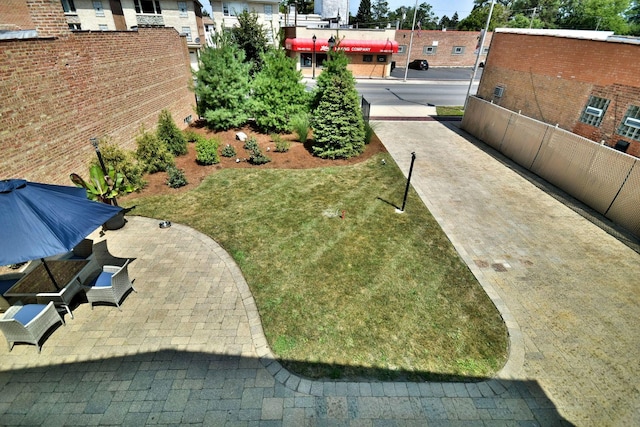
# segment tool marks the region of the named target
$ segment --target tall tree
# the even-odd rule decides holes
[[[376,24],[380,24],[382,21],[386,21],[388,19],[389,9],[388,2],[385,0],[375,0],[371,8],[371,13],[373,20]]]
[[[613,31],[618,34],[627,34],[629,30],[629,26],[627,22],[624,18],[624,12],[628,10],[631,4],[630,0],[561,0],[560,4],[558,21],[559,27],[569,29],[606,30]]]
[[[288,125],[292,117],[302,111],[306,111],[308,107],[308,94],[305,89],[305,85],[301,83],[302,75],[300,71],[296,69],[296,62],[291,58],[287,57],[284,50],[278,49],[270,49],[265,56],[262,70],[255,75],[252,85],[253,90],[251,98],[251,109],[259,129],[264,132],[280,132],[288,130]]]
[[[490,6],[485,6],[485,7],[473,9],[469,16],[460,21],[458,26],[458,30],[473,31],[478,31],[485,28],[487,18],[490,10]],[[507,14],[504,6],[496,3],[494,7],[489,26],[489,31],[493,31],[496,27],[502,27],[506,26],[507,20],[506,18]]]
[[[371,4],[371,0],[361,0],[359,6],[358,11],[353,22],[362,25],[367,26],[371,24],[373,20],[372,17]]]
[[[457,11],[456,11],[452,17],[450,23],[450,27],[453,29],[457,29],[459,22],[459,17]]]
[[[215,40],[216,47],[207,47],[201,51],[201,66],[195,74],[196,82],[194,89],[197,100],[197,112],[199,116],[204,117],[205,121],[210,128],[217,130],[223,130],[244,125],[248,119],[248,96],[250,92],[249,77],[250,64],[244,61],[244,52],[223,33],[219,33]]]
[[[558,11],[560,7],[561,0],[515,0],[511,6],[512,20],[518,15],[529,19],[529,23],[525,24],[527,28],[530,24],[534,28],[556,28],[557,26]],[[524,25],[524,19],[519,18]]]
[[[355,87],[355,80],[352,74],[347,68],[348,61],[345,53],[339,48],[335,51],[329,52],[327,61],[324,62],[324,69],[317,81],[317,86],[312,107],[311,122],[313,130],[314,142],[312,147],[314,154],[320,157],[333,159],[354,157],[362,153],[365,147],[365,135],[364,124],[358,94]]]
[[[431,4],[425,3],[421,3],[418,8],[416,16],[416,29],[421,29],[434,30],[438,28],[438,17],[433,13]],[[401,7],[390,13],[388,17],[389,21],[398,21],[401,22],[400,29],[411,29],[415,9],[412,7]]]
[[[256,12],[244,11],[237,16],[239,25],[231,29],[232,38],[235,42],[245,53],[245,61],[251,64],[250,73],[253,75],[261,69],[262,65],[262,58],[268,47],[268,40],[266,35],[266,31],[258,21],[258,16]]]
[[[446,15],[443,15],[440,20],[438,24],[439,27],[444,30],[449,28],[451,23],[451,19]]]

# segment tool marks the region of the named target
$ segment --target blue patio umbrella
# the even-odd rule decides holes
[[[89,234],[120,212],[122,208],[92,201],[86,198],[86,190],[82,188],[30,182],[18,178],[8,180],[0,180],[0,265],[9,265],[46,257],[70,251]],[[49,273],[56,287],[55,279]]]

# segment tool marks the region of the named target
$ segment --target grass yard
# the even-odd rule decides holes
[[[120,204],[136,207],[132,214],[164,219],[188,225],[206,234],[221,244],[238,263],[255,297],[270,347],[288,369],[309,378],[443,380],[490,376],[504,365],[507,353],[506,329],[498,312],[414,191],[410,191],[405,214],[395,214],[395,206],[400,205],[406,181],[390,156],[384,152],[356,165],[297,170],[277,169],[223,169],[211,175],[196,189],[173,195],[130,198]]]
[[[464,114],[464,107],[462,106],[436,106],[436,112],[438,116],[463,116]]]

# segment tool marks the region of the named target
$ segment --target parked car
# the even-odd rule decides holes
[[[408,68],[412,69],[421,70],[428,70],[429,66],[427,60],[420,59],[416,59],[409,63]]]

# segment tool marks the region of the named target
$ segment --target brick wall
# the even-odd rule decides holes
[[[480,32],[468,31],[415,31],[409,60],[418,59],[426,59],[430,66],[439,67],[474,67],[476,59],[475,50],[479,42]],[[407,60],[407,53],[409,49],[411,34],[411,30],[400,30],[396,32],[395,38],[399,46],[405,46],[405,53],[401,53],[393,54],[392,60],[396,62],[396,67],[405,67]],[[492,33],[488,33],[485,38],[484,47],[487,48],[490,44],[492,37]],[[454,47],[463,47],[463,54],[457,54],[453,53]],[[429,54],[425,53],[425,47],[430,47],[434,48],[434,54]],[[485,60],[486,55],[481,55],[481,61]]]
[[[70,32],[60,0],[26,0],[32,20],[38,33],[38,37],[47,37],[68,35]]]
[[[2,0],[0,3],[0,30],[32,30],[36,28],[31,18],[30,12],[25,0]]]
[[[604,140],[607,145],[614,146],[619,139],[632,143],[626,153],[640,156],[640,142],[621,137],[615,132],[630,104],[640,105],[640,81],[638,77],[637,59],[640,53],[640,46],[624,43],[589,40],[564,37],[500,33],[495,33],[478,92],[478,96],[511,110],[547,123],[553,124],[598,142]],[[589,126],[578,121],[591,95],[610,99],[610,104],[600,127]],[[504,87],[503,97],[493,96],[496,86]]]
[[[122,32],[77,32],[58,39],[0,41],[0,179],[17,178],[53,183],[70,184],[68,175],[73,172],[86,175],[86,165],[96,155],[88,139],[108,137],[126,149],[135,149],[135,138],[141,126],[151,130],[155,128],[159,111],[169,108],[177,125],[184,128],[183,119],[194,114],[195,96],[189,89],[191,78],[186,40],[172,28],[156,28]]]

